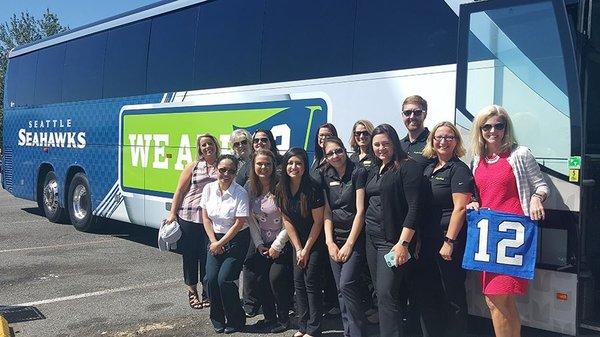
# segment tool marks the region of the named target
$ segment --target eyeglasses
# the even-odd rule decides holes
[[[265,138],[254,138],[253,141],[254,144],[258,144],[259,142],[261,143],[265,143],[265,145],[268,141],[269,143],[269,138],[263,137]]]
[[[358,138],[361,136],[367,137],[371,135],[370,134],[368,131],[355,131],[354,134],[355,137]]]
[[[491,130],[493,128],[498,131],[501,131],[505,129],[506,124],[504,123],[498,123],[496,124],[484,124],[481,128],[481,130],[486,131],[486,132]]]
[[[323,139],[325,139],[332,136],[331,134],[318,134],[318,138]]]
[[[227,173],[231,175],[234,175],[236,173],[236,169],[230,169],[222,167],[223,168],[218,168],[218,170],[221,174],[225,174]]]
[[[246,146],[248,144],[248,140],[246,139],[236,142],[233,142],[233,146],[235,147],[242,146]]]
[[[435,141],[441,142],[443,140],[450,142],[451,141],[453,141],[457,138],[454,136],[435,136],[433,137]]]
[[[336,149],[331,151],[327,153],[326,152],[326,157],[329,158],[334,157],[332,156],[337,155],[339,156],[343,154],[345,152],[343,148],[338,148]]]
[[[427,111],[419,109],[414,109],[412,110],[406,110],[402,111],[402,114],[407,117],[409,117],[414,114],[415,117],[419,117],[424,113]]]

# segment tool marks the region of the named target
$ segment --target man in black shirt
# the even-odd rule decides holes
[[[401,116],[408,131],[408,134],[401,141],[402,148],[409,156],[420,164],[424,168],[433,161],[430,159],[422,156],[422,152],[426,144],[430,131],[424,126],[424,122],[427,116],[427,101],[420,96],[414,95],[406,98],[403,103]]]

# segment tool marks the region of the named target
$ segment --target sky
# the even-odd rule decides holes
[[[8,22],[14,13],[19,16],[21,12],[28,12],[36,18],[40,18],[47,7],[52,12],[57,14],[62,25],[68,26],[72,29],[115,15],[147,5],[153,3],[160,1],[158,0],[0,0],[0,23]]]

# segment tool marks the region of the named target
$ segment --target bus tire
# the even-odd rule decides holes
[[[73,177],[69,185],[68,198],[68,206],[70,220],[73,226],[79,231],[88,232],[94,229],[95,218],[92,213],[91,191],[88,179],[84,173],[78,172]]]
[[[41,195],[39,205],[47,219],[51,222],[55,223],[59,223],[65,220],[65,209],[60,206],[59,199],[58,181],[56,175],[53,171],[48,171],[45,176],[42,186]]]

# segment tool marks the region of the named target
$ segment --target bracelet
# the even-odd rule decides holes
[[[544,202],[546,198],[545,199],[545,195],[544,195],[536,192],[532,195],[538,197],[542,203],[543,202]]]
[[[402,246],[407,247],[409,246],[410,242],[406,241],[402,241],[401,244]]]
[[[444,236],[444,240],[446,243],[453,244],[457,242],[457,240],[456,239],[452,239],[446,236],[445,238]]]

